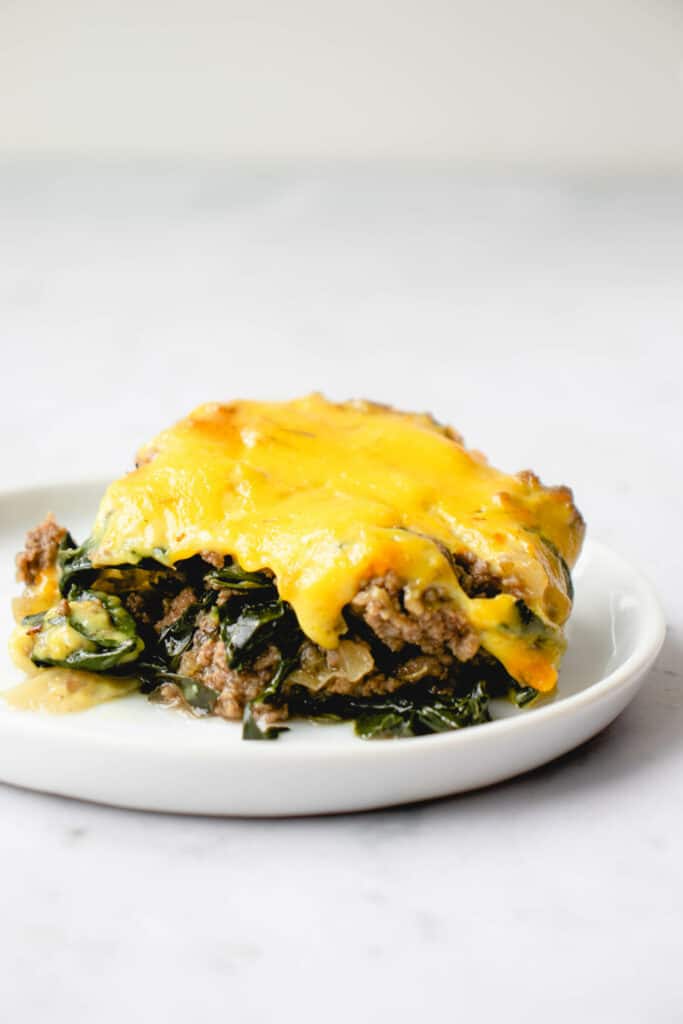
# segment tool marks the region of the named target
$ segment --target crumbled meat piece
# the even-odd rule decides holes
[[[218,691],[222,689],[223,678],[227,668],[225,645],[220,637],[219,624],[210,613],[201,612],[197,620],[197,629],[194,635],[192,645],[183,655],[180,662],[179,670],[182,675],[199,678],[202,683]]]
[[[212,668],[213,684],[207,681],[206,685],[215,685],[216,681],[223,681],[215,711],[227,719],[240,719],[246,704],[255,699],[271,680],[280,663],[281,657],[276,647],[272,646],[261,653],[255,660],[252,666],[239,669],[232,669],[222,666],[225,662],[225,651],[223,647],[221,663],[215,653]]]
[[[163,605],[164,615],[155,625],[155,629],[159,634],[165,629],[179,619],[184,613],[196,600],[196,595],[194,590],[190,587],[184,587],[175,597],[164,599]]]
[[[165,704],[170,706],[179,707],[191,713],[193,709],[186,700],[180,688],[175,683],[167,682],[161,685],[155,693],[155,698]],[[288,718],[288,710],[286,706],[275,707],[254,702],[253,707],[254,717],[258,720],[260,727],[266,727]],[[214,707],[213,714],[232,719],[238,718],[242,715],[224,714],[219,701]]]
[[[228,719],[241,719],[246,703],[255,699],[272,678],[280,662],[281,655],[275,646],[270,646],[259,655],[251,666],[233,670],[228,666],[224,642],[221,638],[218,623],[210,613],[200,613],[197,622],[197,627],[191,648],[183,654],[179,667],[180,674],[195,678],[219,694],[213,713]]]
[[[200,557],[207,563],[216,569],[220,569],[224,567],[225,560],[225,556],[216,552],[206,551],[200,552]]]
[[[458,554],[450,554],[449,559],[464,592],[471,598],[485,597],[490,598],[502,593],[508,593],[521,599],[525,598],[526,592],[522,583],[514,574],[506,573],[501,567],[501,575],[496,574],[490,566],[482,559],[468,552],[463,552]]]
[[[155,596],[152,592],[148,594],[132,591],[123,596],[124,605],[137,623],[147,626],[151,626],[154,622],[154,617],[152,609]]]
[[[463,590],[469,598],[492,597],[500,593],[502,589],[502,581],[493,571],[484,560],[468,552],[462,552],[457,554],[450,554],[449,559]]]
[[[330,694],[367,697],[391,693],[407,685],[425,680],[447,681],[457,663],[467,661],[477,653],[479,641],[463,614],[432,587],[418,597],[406,598],[398,576],[390,572],[384,577],[371,580],[352,601],[351,608],[392,652],[399,655],[392,668],[376,666],[369,643],[352,634],[344,638],[338,650],[324,650],[308,640],[301,646],[298,669],[293,674],[292,683]],[[199,613],[191,646],[182,656],[178,668],[180,674],[197,680],[218,694],[213,713],[228,719],[241,719],[246,703],[255,701],[276,672],[282,657],[272,644],[248,666],[233,669],[228,665],[225,645],[220,634],[220,625],[215,611]],[[189,586],[164,604],[164,617],[157,625],[157,632],[176,620],[197,598]],[[264,721],[275,721],[287,717],[285,705],[276,708],[255,706],[254,713]],[[483,563],[470,566],[471,575],[483,586],[485,577]]]
[[[29,586],[34,584],[43,571],[55,565],[59,546],[68,531],[56,522],[54,517],[50,512],[43,522],[27,534],[24,551],[16,556],[17,580]]]
[[[383,643],[392,651],[398,652],[408,645],[420,648],[423,653],[433,655],[446,663],[451,662],[453,654],[459,661],[466,661],[473,657],[479,646],[479,639],[461,612],[445,601],[434,591],[427,591],[409,614],[402,603],[402,586],[395,573],[390,572],[384,577],[373,580],[357,594],[351,603],[352,611],[361,616]]]

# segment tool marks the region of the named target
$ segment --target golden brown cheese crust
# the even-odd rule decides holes
[[[281,597],[292,605],[304,633],[321,648],[334,649],[346,630],[343,612],[370,581],[392,573],[403,585],[406,602],[418,606],[427,590],[439,595],[469,626],[483,648],[499,660],[519,683],[551,690],[563,647],[562,626],[572,606],[567,572],[579,554],[585,528],[567,487],[545,488],[532,472],[508,475],[489,466],[482,455],[467,449],[459,435],[423,414],[407,414],[366,402],[332,403],[315,394],[289,403],[240,402],[204,405],[142,449],[135,470],[110,486],[102,502],[93,533],[90,555],[94,566],[134,563],[147,556],[171,564],[206,550],[235,559],[246,571],[273,570]],[[503,591],[492,596],[468,596],[460,582],[457,563],[466,558],[485,565]],[[520,619],[519,601],[523,601],[544,629],[543,640]]]

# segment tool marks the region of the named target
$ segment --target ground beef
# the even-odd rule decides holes
[[[149,627],[153,624],[154,618],[149,597],[155,595],[147,595],[144,593],[134,591],[123,595],[122,599],[125,607],[137,624]]]
[[[50,512],[43,522],[27,534],[24,551],[16,556],[17,580],[30,586],[34,584],[43,571],[55,565],[59,546],[67,531],[56,522],[54,517]]]
[[[465,552],[457,554],[449,554],[449,560],[465,593],[471,598],[490,598],[502,593],[509,593],[523,601],[527,596],[524,586],[514,574],[505,574],[497,575],[486,562],[470,553]]]
[[[391,572],[385,576],[371,580],[351,602],[350,629],[338,650],[325,650],[306,640],[299,650],[298,665],[289,684],[285,683],[285,699],[288,685],[300,685],[329,694],[365,697],[391,693],[404,686],[427,680],[447,682],[457,665],[474,657],[479,649],[479,640],[462,613],[434,588],[427,589],[419,598],[412,597],[407,602],[399,576]],[[219,694],[213,712],[228,719],[241,719],[246,703],[254,701],[273,677],[282,657],[275,646],[269,646],[249,665],[238,668],[229,667],[216,609],[198,614],[191,646],[181,657],[178,670],[181,675],[196,679]],[[164,601],[163,615],[154,628],[159,632],[177,620],[197,599],[195,591],[187,586],[177,595]],[[480,594],[493,589],[498,583],[482,562],[473,558],[462,568],[471,590]],[[287,717],[287,707],[275,709],[265,707],[254,710],[265,722]],[[361,639],[362,630],[370,630],[387,650],[387,658],[372,654],[375,643],[370,636]],[[174,691],[169,689],[167,697],[171,699]],[[221,590],[219,600],[225,596]]]
[[[178,671],[183,675],[198,679],[202,684],[211,688],[219,694],[214,713],[229,719],[240,719],[245,705],[256,698],[273,676],[280,662],[280,652],[271,645],[259,655],[251,666],[235,669],[228,667],[224,642],[220,636],[219,624],[211,613],[202,613],[198,616],[197,627],[190,649],[183,654]]]
[[[207,563],[216,569],[220,569],[224,567],[225,560],[225,556],[216,552],[206,551],[200,552],[200,557]]]
[[[240,669],[224,669],[223,684],[216,706],[216,713],[228,719],[240,719],[246,704],[257,698],[264,688],[271,680],[281,661],[280,652],[274,647],[269,647],[259,655],[251,666]],[[286,715],[286,708],[282,714],[268,715],[269,722]],[[259,705],[255,709],[255,714],[259,714]]]
[[[479,640],[462,613],[445,600],[433,589],[427,590],[417,604],[417,608],[409,612],[404,608],[402,586],[395,573],[389,572],[386,576],[371,580],[356,596],[351,603],[352,611],[363,619],[380,640],[393,652],[398,652],[408,645],[419,648],[425,654],[434,656],[445,664],[452,662],[454,656],[460,661],[468,661],[478,650]]]
[[[160,634],[166,628],[176,622],[197,599],[195,591],[190,587],[184,587],[174,598],[165,598],[163,602],[163,616],[155,625],[156,632]]]
[[[489,598],[501,593],[502,589],[501,579],[492,570],[484,560],[468,552],[463,552],[458,554],[449,554],[449,560],[457,577],[461,587],[468,597],[473,598],[485,597]]]

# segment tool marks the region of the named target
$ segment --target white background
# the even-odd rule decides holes
[[[678,0],[515,0],[183,0],[0,0],[0,152],[170,156],[268,160],[393,158],[562,169],[680,171],[683,166],[683,8]]]

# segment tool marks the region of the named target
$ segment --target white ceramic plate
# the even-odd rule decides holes
[[[12,710],[0,700],[0,779],[24,787],[126,807],[186,813],[263,816],[328,813],[361,810],[443,796],[489,785],[542,765],[589,739],[613,720],[635,695],[661,647],[665,630],[662,614],[649,584],[624,561],[602,545],[588,541],[575,574],[576,602],[569,628],[569,649],[562,668],[558,696],[539,707],[520,712],[502,700],[493,708],[494,722],[457,732],[393,741],[364,741],[355,737],[349,725],[318,725],[301,722],[275,742],[242,742],[240,725],[215,719],[196,720],[135,695],[78,714],[58,716]],[[25,531],[51,510],[80,539],[86,536],[104,485],[86,484],[0,494],[0,641],[11,632],[10,597],[18,591],[14,582],[14,554],[21,546]],[[0,688],[16,684],[22,676],[3,654]]]

